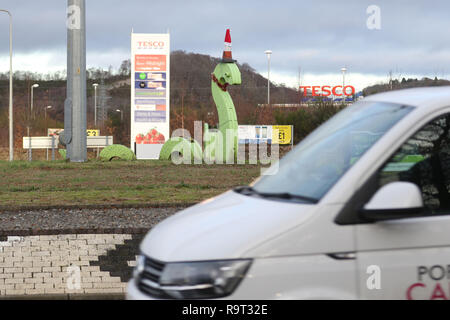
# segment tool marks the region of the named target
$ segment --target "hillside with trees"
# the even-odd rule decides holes
[[[218,118],[216,108],[211,95],[211,80],[210,76],[220,59],[206,55],[175,50],[171,55],[171,91],[170,95],[171,111],[171,129],[184,128],[192,133],[195,120],[207,122],[213,128],[218,124]],[[28,128],[32,136],[47,135],[47,128],[62,128],[64,120],[64,101],[66,97],[66,75],[64,71],[44,74],[16,71],[14,75],[14,124],[16,149],[22,147],[22,137],[27,135]],[[295,143],[299,141],[317,126],[340,110],[341,106],[331,102],[319,101],[301,108],[278,108],[257,106],[267,102],[267,79],[255,71],[248,63],[237,63],[242,75],[242,85],[228,87],[236,107],[239,124],[293,124],[295,128]],[[87,120],[89,129],[100,129],[102,135],[114,135],[115,142],[129,146],[130,140],[130,60],[124,60],[117,69],[110,67],[106,70],[93,68],[87,70]],[[362,93],[366,96],[384,91],[416,87],[450,85],[448,80],[424,78],[420,80],[403,78],[401,81],[395,80],[391,83],[379,84],[365,88]],[[9,73],[0,73],[0,148],[6,148],[8,144],[8,127]],[[300,92],[284,85],[271,82],[271,102],[278,104],[297,104],[300,100]],[[94,126],[94,83],[98,83],[98,124]],[[30,114],[31,87],[36,82],[40,86],[34,89],[34,112]],[[123,122],[118,111],[123,110]]]
[[[218,121],[216,108],[211,95],[211,74],[220,59],[205,55],[174,50],[171,54],[171,129],[186,128],[192,132],[194,120],[207,121],[211,127],[215,127]],[[47,128],[62,128],[64,120],[64,102],[66,95],[66,72],[45,74],[17,71],[14,75],[14,117],[15,147],[22,146],[22,137],[26,135],[28,128],[33,136],[47,135]],[[94,83],[100,84],[98,91],[98,128],[102,134],[113,134],[116,142],[129,145],[130,131],[130,61],[126,60],[116,69],[110,67],[106,70],[92,68],[87,70],[87,110],[88,128],[94,129]],[[237,63],[242,75],[242,85],[229,87],[237,112],[239,122],[247,124],[275,124],[272,109],[256,107],[267,102],[267,80],[246,63]],[[0,147],[6,147],[8,143],[8,125],[9,73],[0,73]],[[296,103],[298,99],[298,91],[281,84],[271,83],[271,101],[278,103]],[[33,116],[30,115],[31,86],[36,82],[40,86],[34,89],[34,105]],[[121,118],[118,109],[123,110],[124,114],[123,122]],[[102,106],[105,113],[102,119]],[[51,108],[44,111],[49,105]]]
[[[440,79],[436,78],[432,79],[424,77],[420,80],[416,78],[415,79],[409,78],[408,79],[402,78],[402,81],[397,80],[393,80],[391,85],[390,83],[382,84],[377,84],[372,86],[366,87],[363,91],[363,96],[368,96],[374,94],[392,90],[398,90],[412,88],[421,87],[442,86],[446,86],[450,85],[450,80]]]

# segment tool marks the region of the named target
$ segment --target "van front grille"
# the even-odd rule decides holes
[[[138,288],[143,292],[154,298],[169,299],[173,298],[160,289],[160,279],[163,271],[165,267],[165,264],[159,261],[146,257],[145,260],[145,266],[144,270],[140,276],[138,280]]]

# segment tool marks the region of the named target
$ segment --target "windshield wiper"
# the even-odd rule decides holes
[[[233,189],[237,192],[241,194],[248,195],[255,195],[259,196],[263,198],[272,198],[285,199],[292,200],[290,199],[304,201],[312,203],[317,203],[320,201],[317,199],[305,196],[297,195],[286,192],[280,193],[266,193],[260,192],[249,186],[243,186],[245,187],[240,187]]]

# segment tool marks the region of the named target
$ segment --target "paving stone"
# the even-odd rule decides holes
[[[33,265],[33,267],[49,267],[51,266],[51,262],[49,261],[32,261]]]
[[[57,260],[59,261],[54,260],[52,261],[51,262],[51,266],[54,267],[63,267],[68,266],[68,262],[63,260]]]
[[[10,289],[6,289],[6,295],[24,295],[26,292],[26,290],[21,289],[23,290]]]
[[[31,246],[44,248],[49,246],[50,245],[50,241],[46,240],[48,241],[41,240],[37,240],[35,241],[31,241]]]
[[[108,288],[111,290],[105,290],[105,288],[97,288],[93,289],[84,289],[84,293],[119,293],[123,292],[121,288]]]
[[[31,268],[32,266],[32,262],[30,261],[23,261],[19,262],[15,262],[13,263],[14,267]]]
[[[110,275],[110,273],[108,272],[101,271],[99,272],[91,272],[91,276],[94,277],[109,277]]]
[[[68,285],[66,281],[64,281],[62,282],[54,283],[54,288],[57,289],[64,289],[62,290],[68,289]]]
[[[8,242],[19,242],[24,240],[24,238],[23,237],[13,236],[8,236],[7,239]]]
[[[26,295],[38,295],[43,294],[45,293],[44,289],[26,289],[25,292]]]
[[[79,246],[80,245],[85,245],[87,244],[87,240],[86,239],[80,240],[82,239],[78,239],[76,240],[69,240],[69,245]]]
[[[44,289],[44,293],[47,294],[64,294],[65,292],[65,290],[63,289],[57,289],[53,288],[51,289]]]
[[[4,252],[0,254],[0,257],[4,258],[4,259],[9,257],[13,257],[13,252],[9,251],[11,252]]]
[[[88,289],[70,289],[66,288],[65,291],[65,293],[72,294],[80,294],[85,292],[83,291]]]
[[[26,257],[31,257],[31,252],[29,251],[24,252],[22,251],[15,251],[13,254],[14,257],[23,257],[21,258]]]
[[[83,260],[90,261],[98,261],[98,256],[90,255],[81,255],[80,258],[80,260],[85,261]]]
[[[33,265],[36,262],[40,262],[42,261],[42,257],[32,257],[30,253],[30,256],[27,256],[23,257],[23,262],[32,262]]]
[[[81,271],[97,272],[101,271],[99,266],[82,266],[81,269]]]
[[[34,251],[36,252],[32,252],[32,256],[50,256],[50,251]]]
[[[121,281],[120,277],[102,277],[102,283],[120,283]]]
[[[69,243],[68,240],[54,240],[56,241],[52,241],[52,245],[59,247],[67,247]]]
[[[40,240],[40,236],[28,236],[25,238],[29,241],[36,241]]]
[[[46,240],[50,241],[54,241],[58,240],[58,235],[47,235],[43,236],[40,236],[40,239],[43,240],[48,241]]]
[[[39,272],[37,273],[33,273],[33,277],[40,277],[44,278],[44,279],[52,276],[53,275],[49,272]]]
[[[44,272],[58,272],[62,271],[61,268],[62,267],[43,267],[42,270]]]
[[[10,268],[14,267],[13,263],[12,261],[8,262],[4,261],[6,262],[1,262],[0,265],[0,267],[5,268]]]
[[[19,284],[24,283],[24,279],[22,278],[14,278],[12,279],[5,279],[5,284]]]
[[[42,272],[42,267],[24,267],[23,269],[24,273],[37,273]]]
[[[91,282],[100,282],[98,283],[102,282],[102,278],[100,277],[91,277],[87,278],[82,278],[82,282],[90,283]]]
[[[13,247],[18,248],[26,248],[31,246],[31,241],[24,241],[16,243],[15,244],[14,242]]]
[[[19,256],[14,256],[6,258],[5,257],[5,261],[16,263],[14,262],[21,262],[23,261],[23,257]]]
[[[16,284],[3,284],[1,285],[0,286],[0,290],[7,290],[14,289],[15,285]]]
[[[32,277],[32,273],[13,273],[13,278],[30,278]]]
[[[87,240],[87,244],[93,244],[97,245],[100,244],[104,244],[106,243],[106,239],[94,238],[96,239],[89,239]]]
[[[11,242],[3,241],[5,242],[0,241],[0,247],[4,247],[2,248],[4,251],[5,247],[11,247],[12,245],[12,243]]]
[[[96,237],[96,235],[94,234],[78,234],[77,237],[77,239],[95,239]]]
[[[24,279],[24,283],[44,283],[44,278],[42,277],[35,277],[35,276],[31,278],[26,278]]]
[[[72,240],[77,239],[77,235],[75,234],[68,234],[64,235],[57,235],[57,239],[60,240]]]
[[[123,286],[122,283],[115,283],[111,282],[107,283],[101,282],[99,283],[93,283],[93,288],[121,288]]]
[[[89,253],[88,252],[87,250],[72,250],[74,251],[70,251],[69,256],[69,257],[76,256],[85,256]]]
[[[54,278],[52,277],[50,278],[46,278],[44,282],[45,283],[60,284],[64,283],[65,279],[64,279],[61,277]]]
[[[4,273],[21,273],[23,272],[23,268],[19,267],[7,267],[9,268],[4,268]]]
[[[81,289],[84,289],[93,288],[93,283],[91,282],[82,282],[81,285]]]
[[[18,290],[33,289],[34,289],[35,285],[36,284],[28,283],[25,283],[21,284],[16,284],[14,285],[14,289]]]
[[[43,283],[41,284],[38,283],[34,284],[35,288],[38,289],[52,289],[54,288],[54,284],[52,283]]]

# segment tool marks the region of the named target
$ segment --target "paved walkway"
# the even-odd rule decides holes
[[[136,257],[139,251],[138,247],[144,235],[140,234],[60,234],[56,235],[26,236],[8,236],[5,241],[0,241],[0,298],[4,298],[16,296],[40,296],[44,295],[53,296],[64,295],[69,296],[98,295],[116,297],[121,294],[125,294],[127,280],[131,278],[132,270],[136,262]]]

